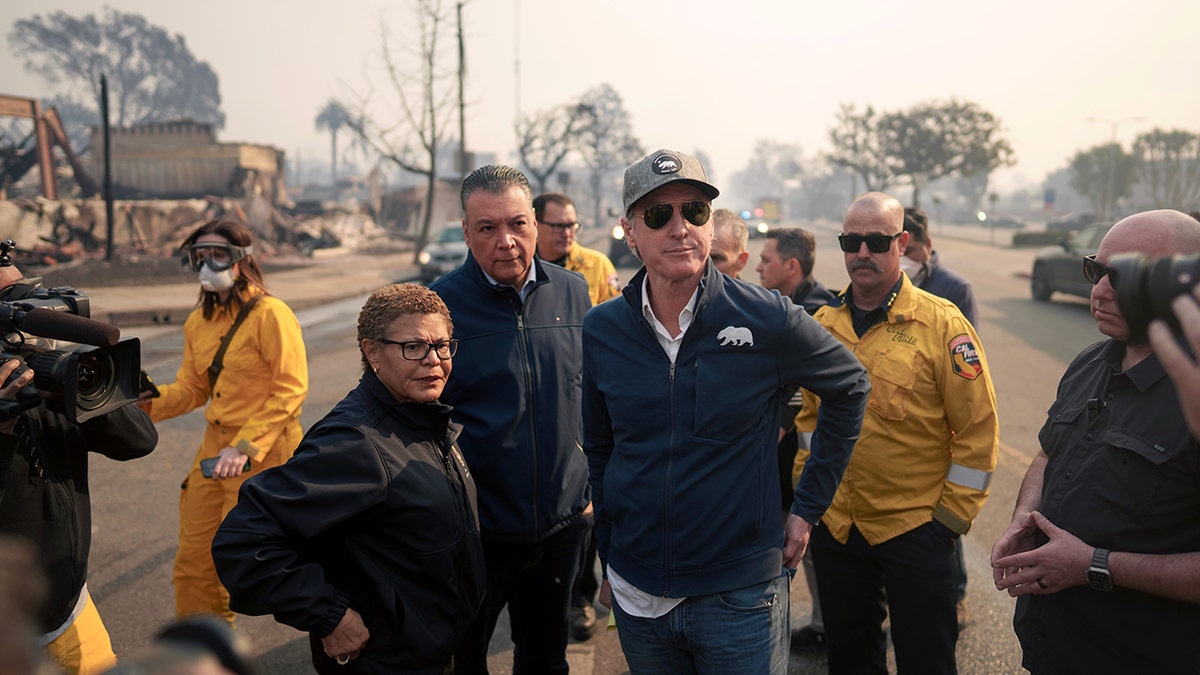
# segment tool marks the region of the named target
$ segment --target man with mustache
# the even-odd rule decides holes
[[[812,534],[812,547],[826,634],[830,673],[886,672],[886,637],[881,624],[889,611],[898,672],[954,673],[957,635],[954,544],[969,528],[986,500],[999,446],[995,396],[986,360],[974,329],[954,303],[916,288],[901,270],[900,258],[908,242],[902,205],[889,195],[873,191],[856,198],[847,211],[839,240],[851,281],[849,287],[813,316],[841,342],[854,350],[873,381],[861,434],[835,499]],[[806,390],[797,429],[812,431],[823,403]],[[807,461],[807,451],[797,453],[798,467]]]

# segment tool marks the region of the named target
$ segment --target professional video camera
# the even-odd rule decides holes
[[[4,336],[0,348],[0,363],[15,358],[23,363],[8,380],[28,370],[35,372],[33,382],[22,389],[15,401],[0,401],[0,419],[10,419],[23,410],[35,407],[49,394],[52,399],[61,399],[65,413],[72,422],[80,423],[137,400],[140,374],[140,344],[136,337],[122,341],[117,327],[90,319],[90,303],[86,295],[70,287],[42,289],[40,278],[23,278],[0,291],[0,335]],[[41,349],[29,336],[76,343],[73,349]],[[9,240],[0,243],[0,268],[13,266],[9,254],[16,245]]]
[[[1109,262],[1111,282],[1116,292],[1119,307],[1130,331],[1130,342],[1137,344],[1145,343],[1148,338],[1148,325],[1152,319],[1159,318],[1166,320],[1174,332],[1180,332],[1180,327],[1170,305],[1172,300],[1180,294],[1189,292],[1200,280],[1200,255],[1177,255],[1152,261],[1137,253],[1116,255]]]

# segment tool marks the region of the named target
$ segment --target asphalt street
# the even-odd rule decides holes
[[[1017,487],[1036,446],[1036,432],[1052,399],[1057,379],[1071,356],[1099,337],[1082,302],[1060,298],[1055,303],[1036,303],[1029,299],[1027,275],[1033,251],[992,246],[965,233],[940,235],[935,243],[945,263],[969,274],[980,303],[979,329],[993,373],[1001,414],[1001,454],[989,501],[965,540],[972,620],[958,642],[959,670],[964,673],[1019,673],[1019,647],[1011,630],[1012,600],[992,587],[988,555],[991,545],[1008,522]],[[174,617],[170,570],[176,542],[178,485],[197,447],[204,422],[200,411],[160,424],[160,447],[146,459],[121,464],[98,458],[91,464],[95,522],[89,585],[121,655],[127,656],[146,644],[155,630]],[[415,277],[410,255],[337,257],[269,275],[268,284],[281,297],[297,306],[309,353],[311,388],[302,419],[307,428],[356,383],[361,368],[354,338],[355,317],[367,293],[384,283]],[[308,673],[306,638],[267,617],[243,617],[238,622],[263,674]],[[182,349],[181,323],[122,326],[124,335],[143,338],[143,364],[157,382],[172,381]],[[168,288],[140,286],[88,289],[100,311],[123,311],[168,297],[185,309],[195,299],[195,287],[188,284]],[[607,675],[627,672],[616,633],[603,632],[590,641],[570,647],[573,673]],[[846,279],[834,239],[837,224],[815,223],[820,251],[816,275],[831,288],[841,287]],[[503,627],[490,648],[493,673],[511,673],[511,644]],[[811,604],[805,585],[798,580],[791,587],[791,618],[793,627],[805,625]],[[789,673],[823,673],[827,669],[820,654],[792,654]],[[752,240],[751,263],[743,276],[752,283],[761,240]],[[605,233],[591,233],[594,247],[606,250]],[[621,269],[622,280],[627,280],[634,270]]]

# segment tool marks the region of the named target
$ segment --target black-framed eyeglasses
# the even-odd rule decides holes
[[[424,341],[397,341],[385,338],[380,338],[376,341],[386,344],[401,346],[403,359],[417,361],[424,360],[432,350],[439,359],[446,360],[452,358],[457,351],[458,340],[451,339],[436,343],[431,343]]]
[[[857,253],[865,242],[870,253],[883,253],[889,250],[893,241],[901,235],[903,231],[891,235],[875,234],[866,235],[842,233],[838,235],[839,244],[842,251],[848,253]]]
[[[571,230],[577,230],[581,227],[579,222],[558,223],[546,222],[541,222],[540,224],[556,230],[563,231],[570,229]]]
[[[191,244],[182,250],[181,264],[190,268],[194,272],[199,272],[202,266],[208,266],[213,272],[219,272],[229,269],[237,262],[252,254],[252,246],[241,247],[226,243],[209,242]]]
[[[1110,283],[1116,284],[1116,270],[1096,260],[1096,254],[1083,256],[1083,272],[1085,277],[1092,285],[1096,285],[1106,276],[1110,275]]]
[[[696,226],[702,226],[708,223],[711,215],[711,205],[707,202],[699,200],[694,200],[677,204],[667,203],[654,203],[645,207],[642,217],[647,227],[653,230],[661,229],[669,222],[673,215],[675,207],[678,206],[681,214],[686,221]]]

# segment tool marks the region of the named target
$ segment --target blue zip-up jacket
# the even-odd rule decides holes
[[[470,253],[462,265],[430,285],[448,305],[460,346],[441,400],[454,407],[452,418],[464,427],[459,444],[476,481],[482,535],[485,540],[516,543],[538,543],[567,526],[582,514],[590,499],[586,461],[580,446],[580,390],[582,359],[581,333],[584,315],[592,305],[584,277],[534,258],[537,280],[523,302],[512,287],[492,285]]]
[[[684,336],[673,366],[641,311],[644,268],[623,291],[622,297],[593,308],[584,323],[583,424],[593,492],[597,546],[601,560],[642,591],[663,597],[686,597],[728,591],[779,576],[784,539],[776,455],[782,386],[796,383],[820,395],[823,403],[812,448],[818,464],[805,467],[790,511],[815,524],[833,499],[858,436],[870,385],[860,361],[802,309],[777,293],[723,276],[709,263],[702,279],[692,323]]]
[[[962,275],[941,266],[935,250],[926,264],[927,271],[925,279],[919,284],[919,288],[937,296],[950,300],[957,306],[971,325],[976,327],[976,305],[974,293],[970,283]]]

